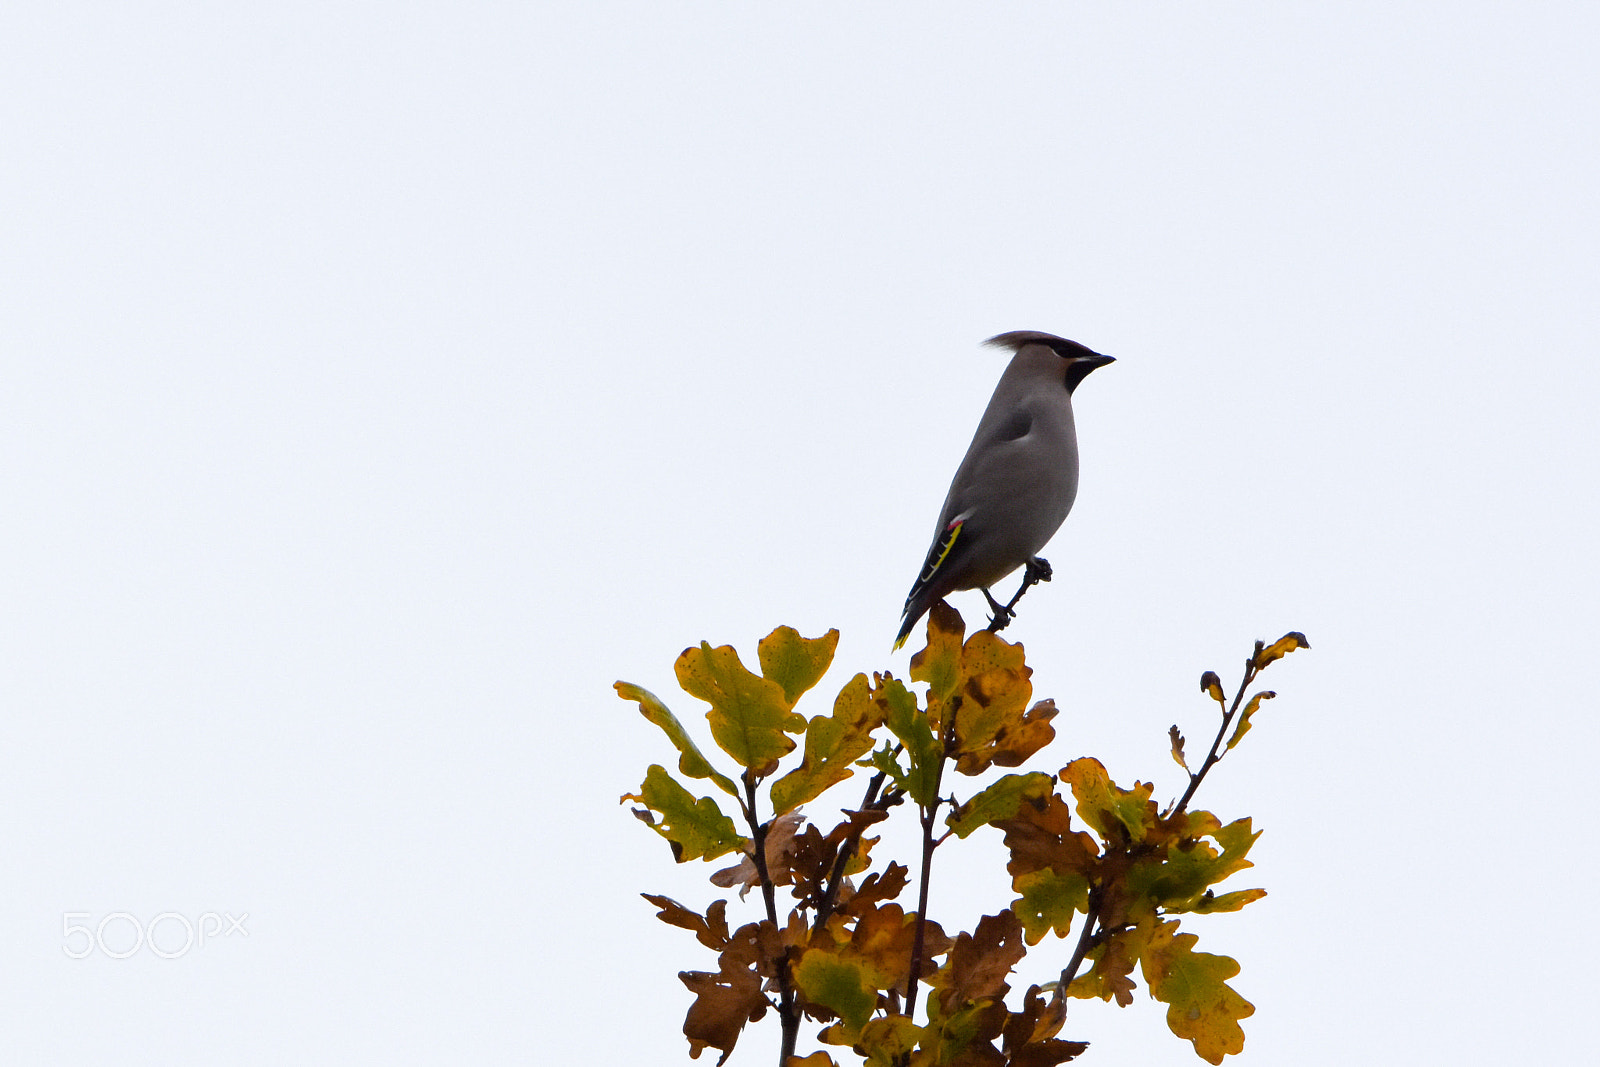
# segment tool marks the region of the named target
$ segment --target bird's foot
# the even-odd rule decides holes
[[[1021,585],[1009,602],[1003,605],[998,603],[986,589],[982,590],[995,614],[988,628],[989,632],[997,632],[1005,628],[1015,616],[1015,606],[1030,587],[1037,583],[1050,581],[1053,573],[1050,564],[1041,557],[1034,557],[1029,559],[1025,565],[1024,575]]]
[[[1003,605],[996,601],[988,589],[984,587],[982,591],[994,613],[987,628],[990,633],[1001,631],[1007,626],[1015,614],[1010,605]]]

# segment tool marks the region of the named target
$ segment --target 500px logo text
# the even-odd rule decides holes
[[[105,956],[115,959],[127,959],[146,947],[155,955],[164,959],[175,959],[187,955],[191,950],[204,947],[207,941],[239,934],[248,938],[249,932],[244,925],[249,916],[247,912],[235,917],[229,913],[204,912],[192,921],[181,913],[169,911],[158,913],[145,924],[129,912],[120,911],[107,914],[94,925],[87,925],[80,921],[92,919],[92,912],[68,912],[63,915],[63,950],[69,958],[83,959],[98,949]]]

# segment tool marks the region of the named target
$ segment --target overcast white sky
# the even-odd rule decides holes
[[[1252,639],[1301,628],[1314,645],[1268,673],[1280,696],[1199,798],[1266,831],[1239,886],[1271,891],[1247,912],[1198,925],[1202,948],[1240,959],[1237,988],[1256,1004],[1244,1064],[1577,1062],[1592,1053],[1595,679],[1600,12],[1593,4],[22,4],[0,16],[0,1027],[6,1063],[686,1063],[678,971],[710,964],[688,935],[657,923],[641,889],[704,904],[718,894],[616,804],[668,746],[609,685],[630,678],[703,723],[671,678],[677,652],[702,638],[745,649],[778,623],[845,635],[813,713],[856,671],[907,666],[887,651],[948,480],[1005,359],[977,344],[1004,329],[1047,329],[1119,357],[1077,394],[1083,475],[1078,507],[1048,551],[1058,580],[1031,593],[1013,630],[1062,713],[1046,769],[1086,753],[1176,795],[1165,728],[1208,732],[1200,671],[1233,676]],[[91,926],[114,914],[247,915],[246,929],[174,957],[67,958],[64,915]],[[1075,1005],[1067,1035],[1095,1043],[1082,1063],[1198,1064],[1142,993],[1132,1009]],[[1008,899],[974,864],[950,863],[936,899],[957,926]],[[771,1021],[749,1033],[734,1063],[771,1063]]]

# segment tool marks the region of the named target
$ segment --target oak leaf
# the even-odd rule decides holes
[[[909,766],[902,769],[892,751],[886,747],[873,755],[873,765],[886,772],[914,803],[926,807],[933,803],[937,791],[943,750],[942,742],[934,735],[930,717],[920,711],[915,698],[898,679],[883,677],[873,697],[883,704],[887,727],[900,743]]]
[[[1198,914],[1203,914],[1238,911],[1248,904],[1267,895],[1266,889],[1256,888],[1231,892],[1216,896],[1209,889],[1197,902],[1183,910]],[[1176,911],[1181,910],[1174,908],[1169,910]]]
[[[883,721],[885,706],[874,699],[866,674],[857,674],[841,691],[835,702],[831,716],[818,715],[809,720],[806,730],[802,765],[772,783],[771,796],[774,809],[781,814],[814,799],[830,787],[853,776],[852,764],[873,748],[872,733]]]
[[[748,967],[725,967],[721,972],[680,972],[679,978],[696,996],[686,1016],[683,1031],[689,1040],[691,1058],[697,1058],[706,1046],[720,1050],[719,1064],[727,1061],[745,1024],[761,1019],[769,1004],[762,990],[762,979]]]
[[[1020,896],[1010,906],[1021,922],[1027,945],[1037,944],[1048,931],[1063,939],[1070,932],[1075,914],[1088,911],[1089,880],[1078,872],[1059,873],[1048,868],[1013,878],[1013,886]]]
[[[1094,874],[1100,851],[1091,835],[1071,828],[1071,809],[1058,794],[1051,793],[1040,802],[1021,803],[1014,818],[997,821],[993,824],[1004,832],[1004,844],[1011,854],[1006,869],[1014,877],[1043,869],[1052,869],[1061,874],[1076,872],[1087,877]]]
[[[826,672],[832,661],[839,638],[839,631],[831,628],[822,638],[804,639],[793,627],[779,626],[758,643],[758,660],[764,677],[777,682],[782,687],[788,704],[792,707],[804,693],[814,687]]]
[[[924,1028],[905,1015],[890,1015],[872,1019],[861,1031],[855,1046],[866,1056],[867,1067],[893,1067],[897,1064],[909,1063],[917,1067],[923,1067],[931,1062],[926,1054],[912,1055],[924,1037]]]
[[[869,909],[857,907],[852,913],[857,919],[848,945],[840,951],[842,956],[862,963],[873,987],[882,990],[902,987],[909,977],[916,928],[914,916],[907,916],[899,904],[885,903]]]
[[[1149,947],[1142,953],[1142,972],[1154,998],[1169,1005],[1166,1019],[1173,1033],[1192,1042],[1197,1054],[1211,1064],[1220,1064],[1226,1055],[1239,1053],[1243,1050],[1244,1034],[1238,1022],[1254,1013],[1254,1007],[1225,983],[1240,972],[1238,963],[1229,957],[1192,951],[1197,935],[1178,932],[1178,921],[1169,921],[1156,926]]]
[[[1246,856],[1261,833],[1253,831],[1248,817],[1222,827],[1209,812],[1189,812],[1164,821],[1164,825],[1181,827],[1181,834],[1160,855],[1138,859],[1128,872],[1126,882],[1133,896],[1147,898],[1153,905],[1173,911],[1195,911],[1208,888],[1253,865]],[[1219,848],[1207,841],[1207,837],[1214,839]],[[1241,907],[1249,901],[1240,900],[1236,907]]]
[[[807,1000],[826,1009],[841,1020],[852,1034],[857,1034],[870,1018],[877,1005],[877,993],[868,965],[859,960],[843,958],[838,952],[814,946],[805,951],[793,968],[793,978],[798,989]]]
[[[1015,818],[1021,804],[1026,800],[1038,804],[1053,791],[1053,778],[1039,771],[1024,774],[1010,774],[1003,776],[953,810],[947,818],[947,823],[958,838],[965,838],[981,826]]]
[[[734,783],[715,769],[701,752],[682,724],[665,705],[651,692],[631,683],[619,681],[614,686],[620,697],[637,702],[644,717],[662,729],[680,752],[679,771],[691,778],[708,778],[729,794],[736,797],[740,794]]]
[[[1254,665],[1257,670],[1263,669],[1271,663],[1297,649],[1311,647],[1302,632],[1291,632],[1264,648],[1254,656]]]
[[[764,857],[769,876],[775,885],[791,885],[789,856],[796,847],[796,836],[805,819],[802,813],[793,812],[778,817],[768,824],[765,836]],[[716,871],[710,878],[711,883],[721,888],[732,888],[738,885],[741,899],[754,887],[760,884],[759,871],[753,859],[755,845],[747,838],[742,847],[745,854],[735,866]]]
[[[926,646],[912,656],[910,663],[910,676],[913,681],[928,682],[930,702],[946,703],[959,690],[964,674],[962,662],[964,622],[957,611],[941,600],[933,605],[928,614],[928,641]]]
[[[1276,692],[1268,690],[1260,692],[1252,696],[1241,713],[1240,719],[1232,735],[1227,743],[1226,748],[1230,750],[1239,743],[1242,737],[1251,727],[1251,718],[1258,710],[1263,701],[1275,698]]]
[[[1074,980],[1068,990],[1068,996],[1085,999],[1095,997],[1107,1001],[1114,999],[1119,1006],[1126,1007],[1132,1004],[1135,984],[1130,977],[1150,939],[1153,926],[1147,923],[1138,926],[1119,928],[1088,954],[1093,963],[1090,970]]]
[[[769,774],[782,756],[793,750],[795,743],[786,734],[805,730],[806,718],[794,712],[781,683],[754,674],[744,667],[732,646],[713,648],[703,641],[699,647],[684,650],[674,666],[680,685],[692,695],[712,705],[707,715],[715,742],[733,759],[759,776]]]
[[[635,809],[635,814],[669,842],[677,863],[700,858],[714,859],[743,846],[747,840],[738,834],[731,819],[722,813],[711,797],[696,799],[661,766],[652,763],[638,794],[624,794],[622,801],[635,800],[644,804],[648,810]],[[651,815],[651,811],[662,816],[658,823]]]
[[[708,909],[706,915],[702,916],[674,900],[660,895],[640,894],[659,908],[658,917],[667,924],[690,930],[701,944],[719,952],[727,946],[729,939],[729,932],[726,920],[726,900],[717,900]]]
[[[862,882],[860,886],[853,889],[847,888],[841,891],[838,911],[842,914],[859,915],[880,902],[895,899],[908,885],[908,867],[897,862],[890,862],[885,871],[871,873]]]
[[[972,934],[963,932],[957,936],[949,952],[948,961],[937,978],[940,1002],[946,1015],[954,1014],[961,1006],[989,998],[1002,997],[1009,987],[1005,980],[1014,966],[1025,954],[1020,923],[1016,915],[1008,910],[995,915],[983,916]]]
[[[1123,790],[1112,782],[1104,766],[1093,757],[1084,757],[1074,761],[1060,771],[1060,778],[1071,786],[1079,816],[1106,841],[1116,840],[1119,826],[1126,840],[1134,844],[1142,843],[1155,823],[1157,816],[1156,804],[1150,799],[1154,788],[1151,783],[1136,783],[1133,790]]]
[[[1034,985],[1027,991],[1022,1009],[1011,1014],[1005,1025],[1003,1046],[1007,1067],[1051,1067],[1069,1061],[1082,1053],[1088,1046],[1083,1042],[1061,1040],[1056,1037],[1066,1019],[1066,1005],[1058,989],[1047,1003],[1041,996],[1040,986]]]

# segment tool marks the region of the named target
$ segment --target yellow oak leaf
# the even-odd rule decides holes
[[[1197,1054],[1209,1063],[1220,1064],[1226,1055],[1242,1052],[1245,1036],[1238,1022],[1254,1013],[1254,1007],[1225,983],[1240,972],[1238,963],[1229,957],[1192,951],[1197,935],[1179,932],[1177,920],[1156,925],[1149,945],[1142,954],[1142,971],[1153,997],[1168,1005],[1167,1022],[1173,1033],[1192,1042]]]

